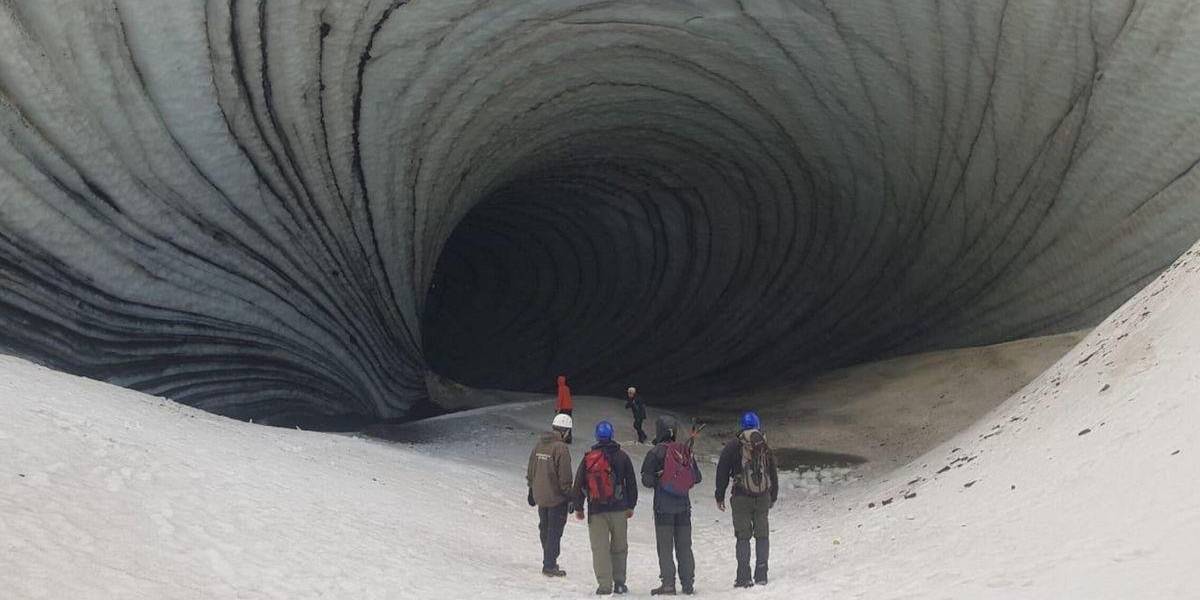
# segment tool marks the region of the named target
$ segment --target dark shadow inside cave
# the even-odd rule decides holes
[[[640,189],[639,174],[611,164],[607,173],[599,165],[513,182],[480,204],[455,229],[441,254],[427,299],[422,330],[425,355],[434,372],[472,387],[535,391],[552,390],[556,374],[567,373],[576,392],[614,393],[622,378],[653,364],[661,334],[645,311],[664,302],[656,296],[673,265],[663,253],[672,226],[655,196],[673,191]],[[683,305],[682,298],[672,297],[669,304]]]

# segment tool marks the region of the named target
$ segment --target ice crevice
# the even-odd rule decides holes
[[[864,1],[256,1],[51,0],[0,4],[0,351],[229,415],[278,422],[319,415],[411,416],[439,409],[430,381],[444,378],[476,386],[538,390],[566,371],[579,392],[611,393],[633,380],[656,398],[682,400],[802,378],[837,366],[925,350],[987,343],[1095,325],[1200,238],[1200,120],[1200,7],[1185,0],[1105,0],[953,3]]]

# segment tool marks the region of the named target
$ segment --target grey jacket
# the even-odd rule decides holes
[[[659,484],[659,479],[664,468],[667,449],[665,443],[675,440],[679,425],[675,419],[668,416],[660,416],[656,420],[655,448],[646,455],[641,470],[642,485],[654,489],[653,509],[656,514],[668,514],[691,513],[690,495],[680,496],[661,490]],[[701,482],[702,476],[697,463],[693,461],[692,467],[696,485]]]

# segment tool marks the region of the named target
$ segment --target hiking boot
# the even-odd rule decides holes
[[[676,590],[674,586],[664,584],[659,587],[651,590],[651,596],[670,595],[676,595]]]
[[[695,593],[694,586],[691,584],[684,584],[681,586],[681,590],[684,595],[694,595]]]
[[[768,579],[766,575],[759,576],[761,577],[756,577],[754,581],[755,585],[764,586],[768,584]]]
[[[628,587],[623,583],[614,583],[613,594],[622,595],[628,593]]]
[[[734,587],[737,588],[752,588],[756,584],[751,580],[748,579],[744,580],[739,580],[735,582]]]
[[[599,586],[595,593],[597,595],[612,595],[615,589],[602,586]]]
[[[543,569],[542,574],[547,577],[566,577],[566,572],[557,566],[549,569]]]

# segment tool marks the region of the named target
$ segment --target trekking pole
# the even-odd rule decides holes
[[[700,433],[708,424],[703,422],[699,422],[697,423],[693,423],[690,435],[686,443],[689,450],[693,448],[696,439]]]

